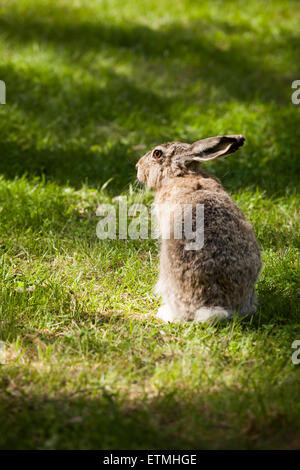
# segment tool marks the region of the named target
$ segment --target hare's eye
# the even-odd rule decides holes
[[[156,149],[155,151],[154,149],[153,156],[155,159],[159,159],[162,155],[162,151],[158,149]]]

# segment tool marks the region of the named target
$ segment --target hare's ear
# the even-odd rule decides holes
[[[223,136],[218,136],[205,139],[197,141],[191,146],[192,154],[192,160],[196,161],[203,162],[207,161],[230,154],[236,151],[239,147],[243,145],[245,138],[243,135],[227,135]]]

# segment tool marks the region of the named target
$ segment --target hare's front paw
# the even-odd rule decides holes
[[[164,305],[160,307],[157,313],[157,317],[162,320],[166,322],[173,322],[175,319],[175,315],[174,315],[169,307],[170,306]]]

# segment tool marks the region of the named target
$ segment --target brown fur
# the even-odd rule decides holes
[[[137,164],[139,180],[156,191],[155,203],[171,207],[175,205],[192,204],[193,208],[198,204],[204,204],[204,246],[199,250],[185,250],[187,240],[170,239],[161,241],[160,260],[159,292],[168,308],[169,315],[162,314],[161,317],[167,321],[197,320],[204,321],[208,318],[230,316],[235,312],[244,315],[252,313],[256,310],[256,297],[253,289],[261,268],[260,250],[251,226],[217,179],[205,173],[199,166],[199,161],[205,161],[234,152],[244,141],[243,136],[223,136],[203,140],[190,145],[177,142],[161,145],[155,148],[162,151],[163,155],[157,162],[150,151]],[[158,213],[158,226],[162,225],[166,219],[165,209]]]

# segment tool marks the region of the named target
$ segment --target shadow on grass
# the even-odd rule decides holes
[[[193,21],[187,26],[173,24],[158,30],[132,23],[119,25],[80,19],[72,8],[66,11],[52,5],[49,19],[47,10],[39,17],[5,14],[0,19],[1,29],[5,39],[13,48],[36,42],[58,54],[58,60],[74,69],[74,77],[66,79],[50,71],[18,70],[12,65],[0,68],[3,77],[14,91],[8,101],[35,124],[32,129],[24,124],[24,142],[3,142],[2,149],[3,158],[0,163],[0,172],[9,177],[26,173],[33,175],[45,174],[47,178],[78,187],[84,179],[93,185],[102,184],[113,176],[112,190],[117,191],[125,187],[135,176],[134,164],[139,155],[131,151],[126,135],[132,133],[131,142],[153,144],[162,140],[175,139],[176,116],[184,109],[186,102],[194,105],[198,100],[202,110],[212,107],[222,114],[222,104],[230,100],[247,104],[259,101],[263,104],[276,104],[279,108],[273,116],[266,116],[267,130],[250,141],[241,154],[247,156],[229,160],[215,170],[233,189],[249,186],[258,186],[270,195],[284,194],[287,188],[299,188],[297,155],[300,151],[298,132],[300,116],[292,113],[293,108],[290,103],[291,83],[294,78],[292,73],[280,73],[266,59],[276,46],[279,50],[292,47],[298,39],[296,35],[282,33],[277,39],[264,41],[259,38],[249,44],[235,41],[227,48],[216,40],[215,33],[221,31],[229,35],[255,32],[244,26],[238,26],[222,21],[212,24],[202,20]],[[122,60],[131,65],[131,75],[125,76],[115,71],[113,66],[95,66],[92,58],[103,52],[109,54],[117,62]],[[35,142],[35,126],[58,134],[57,142],[41,145]],[[88,73],[91,79],[83,83],[75,76],[78,69]],[[188,90],[197,83],[204,94],[200,99],[198,92]],[[158,75],[161,79],[160,92],[151,84],[151,77],[154,84]],[[110,132],[114,133],[114,126],[118,127],[115,143],[110,142]],[[281,108],[290,104],[291,109],[281,114]],[[105,77],[104,84],[97,83],[97,78]],[[187,89],[175,86],[185,81]],[[294,61],[300,54],[294,49]],[[76,144],[64,143],[75,138]],[[91,150],[95,145],[100,147],[99,151]]]
[[[127,50],[130,54],[140,56],[155,63],[162,61],[162,53],[166,55],[167,66],[173,59],[180,58],[184,65],[191,65],[189,81],[202,78],[226,93],[223,100],[231,98],[251,102],[257,95],[260,100],[268,102],[274,100],[278,104],[286,104],[290,99],[290,87],[295,75],[286,73],[279,75],[277,70],[263,60],[263,55],[274,51],[274,41],[279,49],[296,44],[298,40],[297,34],[287,34],[271,42],[260,39],[255,42],[251,42],[252,54],[242,41],[226,50],[223,44],[217,43],[214,33],[221,31],[227,34],[240,34],[249,32],[249,28],[235,25],[221,21],[213,24],[202,20],[193,21],[186,27],[176,23],[157,30],[151,29],[147,26],[128,22],[122,26],[101,22],[80,20],[70,8],[66,16],[66,10],[62,19],[57,17],[49,22],[47,17],[34,18],[30,16],[3,16],[0,21],[1,28],[7,40],[23,45],[27,42],[37,41],[42,44],[54,47],[73,63],[72,57],[80,63],[81,56],[90,51],[97,52],[111,48],[117,53]],[[54,6],[51,9],[51,15],[60,15],[60,9]],[[299,59],[298,48],[294,49],[295,60]],[[172,74],[167,78],[172,79]]]
[[[291,439],[299,435],[298,415],[291,416],[290,412],[284,410],[281,400],[299,399],[299,388],[292,382],[285,386],[264,386],[264,393],[250,387],[245,390],[234,387],[212,392],[205,396],[186,391],[166,392],[151,398],[121,398],[101,387],[92,393],[81,389],[69,396],[57,391],[53,397],[46,394],[28,396],[13,388],[7,379],[7,392],[2,394],[0,408],[1,426],[0,449],[182,449],[263,448],[282,448],[291,446]],[[268,404],[268,399],[272,401],[272,406]]]
[[[127,154],[127,147],[121,143],[117,143],[108,149],[93,151],[85,148],[65,149],[60,148],[52,149],[37,149],[32,142],[32,146],[8,142],[2,142],[2,150],[5,155],[9,155],[12,161],[9,166],[5,160],[0,160],[0,171],[5,177],[12,178],[26,174],[30,177],[45,175],[46,179],[51,181],[55,181],[60,184],[69,184],[79,189],[85,181],[99,189],[104,183],[111,179],[107,190],[114,192],[125,189],[128,184],[136,178],[135,171],[135,158]]]

